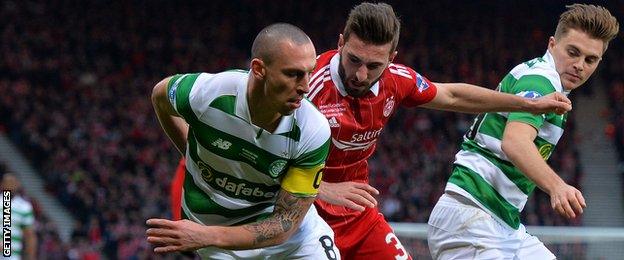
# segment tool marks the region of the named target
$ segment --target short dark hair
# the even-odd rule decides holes
[[[568,10],[561,14],[555,33],[555,38],[558,39],[566,35],[569,29],[576,29],[584,32],[596,39],[602,40],[606,49],[609,42],[617,36],[619,29],[619,25],[615,17],[614,18],[607,9],[601,6],[582,4],[575,4],[566,6]]]
[[[376,4],[365,2],[354,7],[349,14],[343,33],[344,40],[347,41],[352,33],[358,36],[363,42],[379,45],[387,44],[391,42],[392,44],[391,52],[395,51],[398,43],[400,32],[400,22],[391,6],[385,3],[376,3]]]
[[[275,46],[280,42],[284,40],[288,40],[298,45],[301,45],[311,43],[311,40],[305,32],[296,26],[286,23],[276,23],[263,28],[257,35],[253,43],[251,52],[252,58],[258,58],[269,64],[272,62],[274,54],[279,51]]]

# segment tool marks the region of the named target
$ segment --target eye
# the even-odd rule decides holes
[[[290,78],[294,78],[299,79],[303,78],[305,75],[309,73],[310,72],[298,71],[287,71],[283,74]]]
[[[351,63],[355,64],[359,64],[360,62],[360,60],[354,57],[350,57],[349,60]]]
[[[586,63],[591,65],[597,62],[598,60],[599,59],[595,58],[591,57],[593,58],[586,58]]]
[[[579,55],[577,51],[573,50],[568,50],[568,55],[571,57],[577,57]]]
[[[380,67],[380,65],[378,64],[373,64],[371,65],[367,65],[368,70],[374,70]]]

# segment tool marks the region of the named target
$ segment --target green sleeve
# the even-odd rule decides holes
[[[329,152],[329,143],[330,145],[329,139],[319,147],[309,152],[303,154],[298,158],[294,162],[292,166],[302,168],[311,168],[320,165],[324,164]]]
[[[195,117],[192,110],[190,100],[190,93],[193,86],[200,73],[194,73],[192,74],[178,74],[171,77],[168,83],[167,87],[167,91],[169,100],[176,111],[188,122]]]
[[[551,82],[546,77],[539,75],[525,75],[518,80],[511,89],[512,94],[529,98],[538,98],[549,94],[556,91]],[[508,117],[508,121],[516,121],[528,124],[538,129],[540,129],[544,122],[546,114],[534,114],[526,112],[511,112]]]

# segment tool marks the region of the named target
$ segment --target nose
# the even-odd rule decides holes
[[[310,75],[306,73],[298,83],[297,91],[301,94],[308,93],[309,93],[310,89],[309,84]]]
[[[366,80],[367,76],[368,70],[365,65],[361,65],[356,72],[356,76],[357,80],[361,82],[362,81]]]
[[[584,65],[585,65],[584,60],[582,57],[579,57],[573,64],[573,68],[577,71],[583,71]]]

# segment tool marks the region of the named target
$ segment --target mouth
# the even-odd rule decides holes
[[[350,80],[348,84],[345,87],[347,91],[350,95],[359,95],[363,93],[365,93],[366,90],[368,90],[369,86],[368,84],[362,82],[358,82],[354,80]]]
[[[368,85],[365,83],[360,82],[353,80],[350,81],[352,87],[356,88],[357,89],[361,89],[366,87]]]
[[[568,76],[576,80],[577,81],[581,81],[582,79],[581,77],[575,74],[571,73],[566,73]]]
[[[288,105],[290,108],[295,109],[299,108],[303,99],[303,97],[298,97],[296,98],[292,98],[287,100]]]

